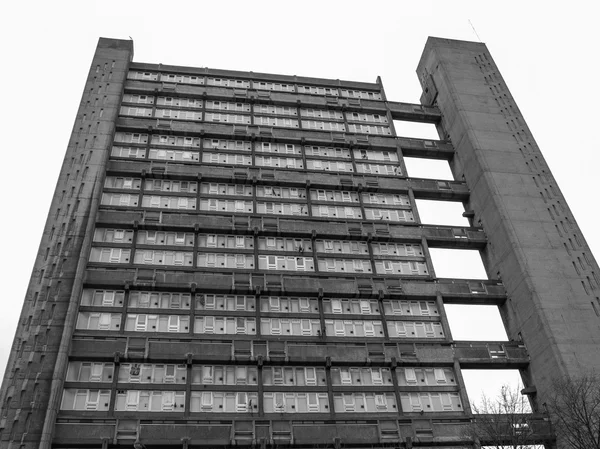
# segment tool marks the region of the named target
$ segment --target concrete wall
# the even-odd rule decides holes
[[[442,130],[455,146],[456,154],[451,164],[455,178],[466,182],[472,192],[467,207],[475,212],[472,224],[483,226],[490,243],[482,253],[489,277],[503,279],[509,298],[501,312],[509,337],[516,340],[523,339],[531,356],[531,364],[524,376],[525,385],[537,387],[537,406],[545,401],[553,376],[576,376],[589,369],[600,369],[600,290],[598,286],[600,270],[539,149],[485,44],[434,38],[428,38],[417,72],[424,90],[422,100],[425,105],[437,105],[442,113]]]
[[[57,184],[27,292],[1,389],[0,447],[10,447],[10,442],[23,449],[43,447],[43,440],[49,441],[56,411],[60,405],[62,382],[66,369],[66,358],[82,280],[81,272],[87,261],[89,245],[89,224],[94,222],[97,202],[114,132],[114,126],[133,49],[133,42],[100,38],[85,85],[80,105]]]

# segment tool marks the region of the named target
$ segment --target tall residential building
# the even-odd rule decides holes
[[[600,270],[485,44],[429,38],[417,70],[423,88],[422,105],[387,100],[382,84],[149,64],[133,62],[133,42],[101,38],[93,60],[44,231],[1,390],[0,448],[217,447],[236,445],[311,447],[465,447],[471,445],[463,431],[472,417],[460,370],[472,368],[520,369],[536,414],[528,422],[538,439],[552,441],[542,407],[553,375],[575,376],[585,368],[600,368]],[[499,305],[510,341],[468,342],[453,340],[443,307],[447,303]],[[437,279],[429,253],[431,247],[481,250],[490,281]],[[463,202],[471,227],[435,226],[421,223],[414,201],[419,198]],[[449,160],[455,181],[418,179],[407,176],[404,156]],[[397,137],[393,120],[436,123],[440,141]]]

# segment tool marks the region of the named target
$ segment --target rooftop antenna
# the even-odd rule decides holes
[[[481,41],[482,43],[481,39],[478,34],[475,28],[470,19],[468,19],[468,21],[472,28],[474,33],[481,44]]]

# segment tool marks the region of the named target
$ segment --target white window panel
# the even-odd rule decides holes
[[[199,234],[198,239],[199,247],[215,248],[244,249],[254,249],[254,242],[253,237],[249,236],[214,234]]]
[[[400,395],[401,399],[401,405],[404,412],[424,412],[463,411],[459,393],[432,393],[422,392],[420,393],[403,393]]]
[[[201,365],[192,367],[192,384],[211,385],[256,385],[258,376],[257,368],[254,366],[224,365]]]
[[[295,87],[294,85],[278,83],[274,83],[259,81],[254,81],[252,82],[254,89],[261,90],[277,91],[290,92],[295,92]]]
[[[137,195],[126,194],[114,193],[102,193],[101,205],[110,206],[121,206],[134,207],[138,205],[139,196]]]
[[[268,297],[262,297],[260,305],[262,312],[295,313],[318,313],[318,301],[313,298],[283,297],[275,296],[270,296]]]
[[[192,210],[196,210],[196,199],[192,197],[159,196],[153,195],[144,195],[142,199],[142,206],[152,208],[177,209]]]
[[[119,264],[128,264],[130,260],[131,250],[127,249],[115,248],[103,248],[95,247],[91,250],[89,262],[94,262],[104,263]]]
[[[169,251],[145,250],[138,250],[135,252],[134,263],[141,264],[155,265],[176,266],[193,266],[193,253],[189,252]]]
[[[250,152],[252,148],[251,142],[240,140],[216,139],[204,139],[202,143],[204,149],[229,150],[235,151]]]
[[[128,314],[126,319],[125,330],[137,332],[164,332],[187,333],[189,332],[189,316],[185,315],[160,315],[138,314]]]
[[[198,100],[189,98],[171,97],[157,97],[157,105],[162,106],[186,107],[201,108],[202,106],[202,100]]]
[[[111,390],[85,389],[73,389],[67,388],[63,392],[60,409],[65,410],[94,411],[108,411],[110,402],[111,394]]]
[[[168,180],[160,179],[146,179],[144,187],[145,191],[176,192],[197,193],[197,182],[183,181]]]
[[[374,242],[372,246],[375,255],[403,256],[417,256],[422,257],[423,253],[421,245],[417,244],[389,243]]]
[[[175,309],[182,309],[186,310],[190,308],[191,300],[191,295],[189,294],[162,292],[131,291],[129,295],[129,308],[152,308]]]
[[[366,259],[332,259],[326,258],[324,259],[319,259],[318,266],[320,271],[329,271],[347,273],[368,273],[372,272],[370,260]]]
[[[215,413],[245,413],[245,414],[258,412],[258,398],[257,393],[236,392],[196,391],[191,392],[190,412]]]
[[[236,204],[236,201],[242,201],[240,200],[232,200],[210,199],[200,199],[200,210],[204,210],[226,212],[236,212],[253,213],[253,201],[243,201],[243,211],[240,207],[240,203]]]
[[[301,117],[321,118],[335,120],[343,120],[343,115],[341,111],[330,110],[316,109],[300,109]]]
[[[283,154],[294,155],[301,155],[302,153],[300,145],[291,144],[274,142],[257,142],[254,147],[256,152],[271,153]]]
[[[153,104],[154,102],[154,96],[142,95],[125,94],[124,96],[123,94],[123,102],[131,103],[146,104]]]
[[[126,189],[135,190],[139,190],[141,186],[141,178],[125,177],[111,176],[107,176],[105,180],[104,188]]]
[[[112,382],[114,371],[114,363],[94,362],[88,362],[70,361],[68,367],[66,380],[70,382]]]
[[[349,123],[348,126],[348,131],[354,133],[370,134],[379,135],[391,135],[391,130],[388,126],[376,125],[369,125]]]
[[[258,201],[257,204],[257,212],[265,214],[286,215],[297,215],[308,216],[308,207],[306,204],[294,203],[282,203],[268,202]]]
[[[272,186],[257,186],[256,193],[258,197],[278,198],[285,199],[301,199],[306,198],[306,190],[301,188],[274,187]]]
[[[296,116],[298,115],[297,109],[294,107],[277,106],[273,105],[261,104],[254,104],[254,113],[258,114],[281,115]]]
[[[414,262],[391,260],[375,260],[376,273],[381,274],[387,274],[410,275],[428,275],[427,267],[425,262]]]
[[[151,144],[154,145],[167,146],[190,147],[199,148],[200,146],[201,139],[193,137],[170,135],[160,135],[152,134]]]
[[[383,302],[385,314],[388,315],[409,315],[420,316],[439,316],[437,305],[432,301],[411,301],[387,300]]]
[[[392,386],[393,384],[391,372],[388,368],[369,368],[347,367],[335,367],[331,369],[332,383],[334,385],[345,386]]]
[[[333,87],[319,87],[317,86],[297,85],[298,93],[303,94],[327,95],[334,96],[339,96],[339,92],[337,88]]]
[[[264,413],[328,413],[328,397],[327,393],[295,393],[269,392],[263,394]]]
[[[360,163],[357,162],[356,165],[357,173],[372,174],[384,175],[397,176],[402,176],[402,172],[400,166],[391,164],[382,164]]]
[[[146,108],[136,107],[122,106],[120,109],[120,115],[130,116],[143,117],[151,117],[152,115],[152,109]]]
[[[115,132],[114,142],[131,143],[135,143],[144,144],[148,142],[148,135],[141,133],[135,133]]]
[[[400,194],[369,193],[362,193],[362,199],[365,204],[378,204],[394,206],[400,205],[401,206],[410,206],[408,195]]]
[[[336,413],[383,413],[398,412],[395,396],[393,393],[353,393],[349,394],[334,394],[334,408]]]
[[[202,76],[189,75],[171,74],[164,74],[164,73],[160,75],[160,81],[171,83],[194,84],[200,85],[204,83],[204,77]]]
[[[402,321],[388,321],[387,324],[389,334],[391,338],[401,337],[412,338],[444,338],[444,334],[443,329],[440,323],[425,323]]]
[[[362,218],[362,213],[360,208],[356,207],[328,206],[318,205],[312,205],[312,215],[316,217],[323,217],[345,219],[357,219]]]
[[[205,316],[203,317],[196,317],[194,331],[195,334],[237,334],[256,335],[256,322],[254,318],[224,317],[219,317]]]
[[[258,116],[254,116],[254,124],[259,125],[271,126],[276,127],[285,127],[298,128],[299,126],[298,120],[294,119],[276,117]]]
[[[304,320],[280,318],[261,318],[261,333],[264,335],[282,335],[305,336],[316,336],[320,334],[320,321],[315,319],[308,319]]]
[[[199,153],[191,151],[178,150],[156,149],[151,148],[149,152],[149,159],[156,160],[176,161],[183,162],[199,162]]]
[[[200,269],[204,267],[217,268],[244,269],[249,269],[254,268],[254,256],[249,254],[214,253],[200,253],[197,257],[197,265]]]
[[[235,311],[255,311],[255,299],[253,296],[237,295],[218,295],[200,294],[196,296],[196,308],[199,310],[212,310]]]
[[[308,239],[303,239],[287,238],[283,237],[279,238],[271,237],[259,237],[258,242],[258,246],[259,250],[278,251],[285,251],[303,253],[312,251],[312,242]]]
[[[170,391],[128,390],[117,390],[117,394],[115,406],[115,411],[134,411],[157,412],[183,412],[185,407],[185,391]]]
[[[137,238],[137,244],[142,245],[176,246],[194,246],[194,234],[192,233],[169,232],[157,231],[138,231]]]
[[[263,156],[257,155],[255,158],[255,162],[256,166],[276,167],[281,168],[285,168],[300,169],[304,168],[303,164],[302,159],[296,158],[275,157],[269,156]]]
[[[310,193],[311,199],[315,201],[339,202],[350,203],[359,203],[359,198],[357,192],[344,191],[328,190],[311,190]]]
[[[414,216],[411,210],[375,209],[365,208],[365,215],[367,219],[384,221],[403,222],[414,222]]]
[[[326,334],[329,336],[352,337],[384,337],[382,323],[378,321],[340,320],[325,320]]]
[[[230,79],[222,78],[208,77],[206,84],[209,85],[227,87],[242,88],[246,89],[250,87],[250,81],[246,80],[236,79]]]
[[[351,112],[347,112],[346,117],[348,121],[366,122],[375,123],[389,123],[386,115],[379,114],[363,113]]]
[[[95,330],[114,331],[119,330],[121,321],[121,314],[117,313],[84,312],[79,312],[76,329],[83,330]]]
[[[239,197],[240,196],[252,196],[252,186],[240,184],[232,184],[210,183],[202,183],[200,187],[200,192],[205,195],[227,195]]]
[[[317,146],[305,146],[304,149],[306,156],[329,157],[335,158],[350,159],[351,155],[350,150],[342,148],[331,147]]]
[[[372,91],[362,91],[345,89],[341,89],[341,96],[344,97],[364,99],[378,100],[382,100],[382,96],[381,93]]]
[[[252,157],[249,155],[240,154],[218,153],[214,153],[204,152],[202,156],[202,162],[208,163],[212,163],[230,165],[252,165]]]
[[[154,116],[158,118],[173,119],[186,120],[190,120],[197,121],[202,120],[202,113],[200,112],[180,110],[164,109],[156,109]]]
[[[345,124],[340,122],[330,122],[307,120],[303,120],[301,121],[303,129],[311,129],[329,131],[336,131],[345,132],[346,130]]]
[[[94,232],[93,242],[110,243],[131,243],[133,240],[133,231],[129,230],[122,229],[106,228],[96,228]]]
[[[123,305],[124,301],[125,292],[121,290],[107,290],[87,289],[83,289],[81,300],[81,305],[87,306],[104,307],[119,307]]]
[[[129,71],[127,75],[128,80],[129,79],[141,80],[150,81],[157,81],[159,76],[159,74],[150,72]]]
[[[314,170],[319,170],[337,172],[353,172],[354,170],[353,166],[351,162],[342,162],[324,161],[318,160],[308,159],[306,163],[307,165],[307,169]]]
[[[259,255],[259,269],[268,270],[306,271],[314,271],[314,260],[310,257],[279,256],[275,256]]]
[[[137,159],[141,159],[145,158],[146,152],[145,148],[124,147],[118,146],[113,146],[111,152],[111,157],[119,157]]]
[[[378,301],[365,299],[354,299],[334,298],[330,299],[326,298],[323,301],[323,312],[326,313],[365,315],[379,315],[379,306]]]
[[[151,364],[125,363],[120,365],[118,380],[119,383],[135,383],[158,384],[185,384],[187,376],[187,369],[186,365],[166,364]]]
[[[220,101],[212,100],[206,100],[206,108],[209,109],[238,112],[251,112],[251,105],[247,103],[235,102]]]

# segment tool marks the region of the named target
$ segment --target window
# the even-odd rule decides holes
[[[64,389],[60,409],[63,410],[99,411],[107,411],[109,408],[111,394],[110,390],[84,389]]]

